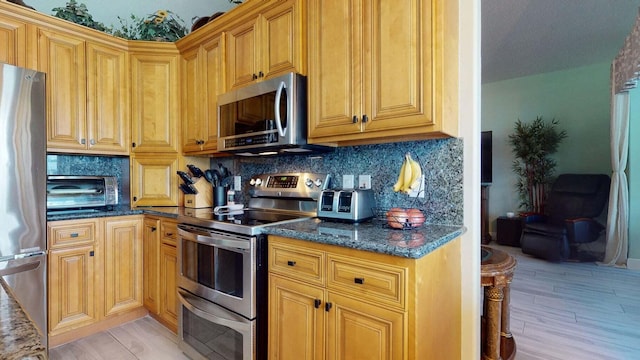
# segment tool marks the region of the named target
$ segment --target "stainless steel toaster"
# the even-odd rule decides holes
[[[328,220],[350,222],[359,222],[375,217],[375,203],[374,194],[371,189],[334,189],[332,190],[324,190],[321,194],[318,204],[317,217],[324,220]]]

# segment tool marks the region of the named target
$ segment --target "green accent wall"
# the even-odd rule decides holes
[[[629,184],[629,204],[630,209],[629,216],[629,258],[640,259],[640,222],[637,220],[640,219],[640,89],[636,88],[630,91],[630,115],[629,154],[627,171]]]
[[[515,188],[516,177],[512,174],[511,165],[514,159],[508,141],[508,135],[513,132],[515,120],[520,119],[524,122],[531,121],[539,115],[548,120],[555,119],[559,121],[559,128],[567,131],[568,136],[561,144],[555,156],[557,162],[556,173],[611,173],[609,139],[610,97],[610,63],[603,63],[566,70],[484,84],[482,86],[482,96],[481,129],[493,131],[493,182],[489,189],[489,207],[490,231],[495,232],[496,218],[510,211],[519,211],[519,200]],[[606,224],[606,216],[601,219]]]

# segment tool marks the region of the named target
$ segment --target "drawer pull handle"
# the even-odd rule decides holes
[[[170,237],[174,235],[173,233],[166,233],[166,236]]]
[[[295,266],[296,264],[296,262],[294,261],[287,261],[287,265],[290,266]]]
[[[79,234],[77,233],[71,233],[70,236],[71,238],[75,238],[79,237]]]
[[[332,303],[328,302],[326,302],[325,305],[325,310],[326,312],[330,311],[331,307],[332,307]]]
[[[354,278],[354,282],[357,284],[363,284],[365,279],[363,278]]]
[[[315,299],[314,302],[314,306],[316,309],[320,307],[321,303],[321,300],[319,299]]]

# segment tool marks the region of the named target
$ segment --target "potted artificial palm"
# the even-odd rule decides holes
[[[518,178],[516,186],[520,199],[520,207],[527,212],[543,214],[546,199],[547,187],[551,182],[557,162],[549,156],[555,153],[562,140],[567,137],[566,131],[557,129],[558,121],[554,119],[547,123],[540,116],[533,121],[529,123],[522,123],[519,118],[515,123],[514,132],[508,136],[515,159],[511,167]]]

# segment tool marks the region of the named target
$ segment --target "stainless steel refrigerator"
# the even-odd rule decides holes
[[[46,180],[46,132],[45,109],[45,77],[43,73],[0,63],[0,276],[8,285],[18,301],[38,328],[42,337],[43,345],[47,347],[47,289]]]

